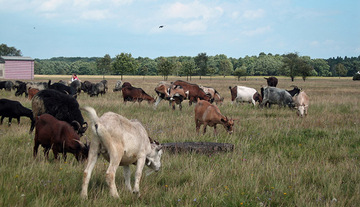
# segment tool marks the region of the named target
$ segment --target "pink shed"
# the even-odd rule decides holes
[[[31,57],[11,56],[0,56],[0,79],[14,79],[33,80],[34,78],[34,59],[30,58]]]

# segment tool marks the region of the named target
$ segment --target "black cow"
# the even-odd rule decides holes
[[[81,92],[81,82],[78,80],[73,80],[75,81],[71,82],[70,87],[72,87],[75,91],[78,96]]]
[[[22,94],[25,94],[25,97],[28,97],[28,93],[26,87],[26,83],[21,81],[16,81],[15,83],[16,93],[15,91],[15,96],[22,96]]]
[[[52,89],[56,90],[65,94],[67,94],[74,97],[75,98],[77,98],[77,94],[75,89],[73,87],[67,86],[61,83],[57,83],[51,84],[51,80],[49,80],[48,85],[48,89]]]
[[[90,96],[91,97],[96,95],[97,97],[100,93],[102,95],[106,93],[106,88],[103,82],[98,82],[100,83],[92,84],[91,90],[89,91],[88,92],[88,93]]]
[[[11,89],[14,89],[14,83],[11,81],[0,81],[0,90],[5,89],[7,91],[11,91]]]
[[[19,125],[20,123],[20,117],[23,116],[29,117],[31,120],[31,126],[30,130],[31,132],[34,128],[35,124],[35,119],[34,121],[32,110],[29,109],[23,106],[20,102],[6,99],[0,99],[0,108],[1,124],[2,124],[5,117],[8,117],[9,119],[8,125],[10,126],[11,124],[12,118],[16,118],[18,122]]]
[[[83,81],[85,82],[81,82],[81,90],[86,93],[87,93],[91,90],[92,86],[92,83],[89,81]]]
[[[269,86],[276,87],[278,83],[278,79],[275,77],[264,78],[266,77],[263,78],[267,80],[267,85]]]
[[[77,101],[74,97],[70,96],[56,90],[50,89],[46,89],[37,93],[32,100],[32,107],[34,118],[42,114],[47,113],[53,116],[59,120],[68,122],[75,130],[81,136],[86,130],[88,125],[84,120],[80,110],[79,105]]]

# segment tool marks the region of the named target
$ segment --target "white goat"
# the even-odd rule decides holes
[[[161,166],[161,157],[163,152],[160,144],[150,139],[145,129],[139,121],[135,120],[129,120],[118,114],[111,112],[107,112],[99,118],[93,108],[89,107],[83,108],[89,113],[92,124],[93,137],[91,143],[89,153],[87,166],[84,173],[81,195],[82,198],[87,198],[88,192],[88,186],[91,175],[99,154],[102,154],[106,160],[110,162],[109,166],[106,173],[106,181],[110,188],[110,194],[114,197],[118,198],[119,196],[115,183],[115,177],[116,171],[119,165],[124,167],[125,184],[128,190],[132,191],[130,180],[131,173],[129,164],[136,164],[135,181],[133,192],[138,194],[140,197],[139,188],[140,179],[141,177],[143,168],[145,164],[153,170],[158,171]]]

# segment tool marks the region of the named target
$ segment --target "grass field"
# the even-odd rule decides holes
[[[108,186],[105,181],[105,174],[108,164],[103,158],[99,159],[91,177],[89,188],[89,199],[84,201],[80,197],[83,171],[87,163],[78,163],[70,153],[67,162],[54,160],[51,152],[49,161],[45,160],[41,152],[35,160],[32,155],[34,134],[28,135],[30,124],[29,118],[22,118],[19,127],[15,119],[11,127],[7,127],[7,117],[0,129],[0,206],[183,206],[358,206],[360,202],[360,112],[360,83],[347,78],[310,78],[305,82],[299,79],[292,82],[287,77],[280,78],[278,87],[290,89],[292,84],[302,87],[310,97],[309,115],[305,118],[298,117],[293,109],[275,107],[261,109],[248,104],[231,105],[229,86],[242,85],[259,89],[267,82],[261,77],[250,77],[245,81],[238,81],[234,77],[193,78],[191,82],[216,88],[225,99],[224,105],[218,106],[224,115],[238,119],[232,135],[227,134],[222,126],[218,126],[218,135],[214,136],[212,128],[208,128],[206,135],[195,134],[194,105],[189,107],[187,101],[183,101],[183,110],[171,110],[166,102],[162,102],[156,110],[145,102],[123,104],[121,92],[113,94],[112,89],[119,77],[108,76],[110,93],[94,98],[82,93],[78,98],[80,106],[93,106],[99,115],[111,110],[128,118],[140,120],[148,131],[149,135],[162,143],[172,142],[199,141],[230,143],[235,145],[234,152],[209,155],[195,154],[176,154],[164,153],[162,160],[162,168],[159,172],[143,177],[140,186],[141,197],[139,198],[127,191],[124,185],[123,172],[120,167],[115,178],[121,199],[110,198]],[[150,96],[155,96],[154,88],[162,77],[132,77],[124,76],[124,80],[144,89]],[[31,108],[31,102],[24,97],[15,97],[13,92],[0,91],[0,97],[19,101],[25,106]],[[68,79],[71,76],[37,76],[36,81]],[[103,77],[83,76],[81,80],[99,81]],[[84,134],[91,140],[91,129]],[[170,82],[181,78],[169,77]],[[87,120],[87,114],[83,111],[83,117]]]

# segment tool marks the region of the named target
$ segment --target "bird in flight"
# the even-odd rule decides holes
[[[160,25],[159,28],[163,28],[164,26],[165,25]]]

